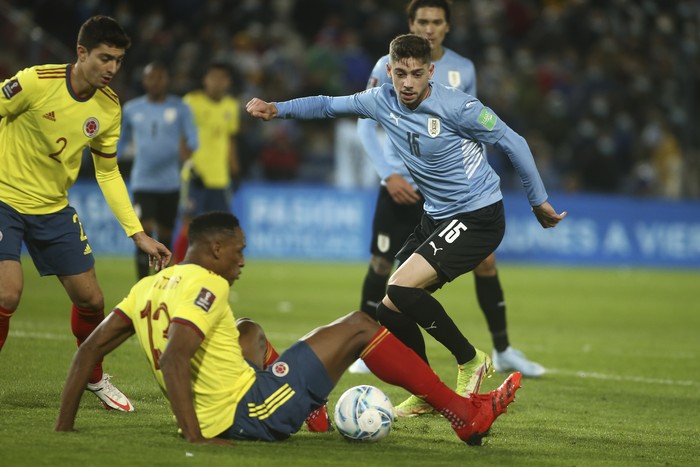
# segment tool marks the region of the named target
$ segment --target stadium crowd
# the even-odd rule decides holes
[[[529,141],[546,185],[552,190],[612,193],[671,198],[700,198],[700,135],[693,130],[698,120],[700,63],[700,5],[695,0],[472,0],[454,2],[451,29],[445,45],[475,61],[479,97]],[[131,36],[134,44],[113,87],[124,102],[142,93],[141,78],[144,65],[156,59],[170,66],[173,93],[181,95],[197,87],[207,64],[214,60],[230,62],[236,72],[234,93],[242,103],[255,94],[281,101],[297,95],[342,94],[363,90],[373,63],[386,52],[390,39],[406,30],[403,0],[250,0],[92,1],[0,0],[0,75],[6,79],[16,70],[31,64],[69,61],[73,55],[75,30],[89,15],[106,14],[115,17]],[[330,182],[333,162],[333,123],[279,121],[266,126],[244,117],[238,143],[243,177]],[[504,189],[517,188],[519,181],[501,155],[493,154],[490,161],[502,177]]]

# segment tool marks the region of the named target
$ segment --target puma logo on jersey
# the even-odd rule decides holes
[[[399,120],[401,117],[402,116],[397,116],[392,112],[390,112],[389,116],[395,121],[395,125],[398,126],[399,122]]]
[[[43,115],[43,118],[45,118],[51,121],[56,121],[54,110]]]
[[[438,251],[443,250],[443,248],[437,248],[433,241],[430,241],[429,243],[432,247],[434,250],[434,255],[436,255]]]

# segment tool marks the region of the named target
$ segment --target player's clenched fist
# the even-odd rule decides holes
[[[246,105],[246,109],[249,114],[254,117],[264,119],[262,120],[268,121],[276,117],[278,113],[277,107],[274,104],[266,102],[258,98],[252,98]]]

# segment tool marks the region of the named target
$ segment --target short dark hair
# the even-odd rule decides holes
[[[83,46],[89,51],[98,46],[102,43],[116,48],[127,49],[131,46],[131,40],[116,20],[110,17],[101,15],[97,15],[90,18],[84,22],[79,31],[78,35],[77,44]]]
[[[190,224],[188,233],[190,245],[203,240],[210,236],[222,234],[229,235],[233,235],[236,229],[240,227],[239,219],[234,215],[225,211],[212,211],[195,217]]]
[[[415,19],[416,15],[418,9],[428,7],[440,8],[444,10],[445,19],[448,24],[450,23],[451,9],[449,0],[413,0],[406,6],[406,13],[408,18],[412,23]]]
[[[218,70],[222,71],[226,73],[231,77],[233,77],[233,68],[228,62],[222,61],[215,61],[210,63],[207,67],[205,74],[212,70]]]
[[[391,62],[395,63],[405,59],[413,58],[418,59],[427,64],[431,64],[431,48],[428,40],[420,36],[413,34],[405,34],[397,36],[390,44],[389,57]]]

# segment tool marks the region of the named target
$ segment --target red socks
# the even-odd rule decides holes
[[[176,237],[173,246],[173,264],[177,264],[183,261],[187,251],[188,245],[188,232],[187,228],[181,228]]]
[[[360,356],[375,375],[387,383],[400,386],[424,400],[439,411],[451,405],[459,396],[442,382],[427,364],[420,357],[386,329],[383,325],[362,352]]]
[[[79,308],[73,303],[71,313],[71,325],[72,331],[77,340],[78,347],[82,344],[96,327],[99,325],[104,318],[104,311],[100,310],[97,312],[91,310]],[[102,362],[100,361],[93,370],[89,382],[95,383],[101,380],[103,375]]]
[[[15,310],[8,310],[0,306],[0,351],[3,347],[9,332],[9,321],[13,314]]]
[[[279,356],[279,355],[272,345],[268,339],[267,342],[267,349],[266,353],[264,357],[263,365],[263,369],[268,368]]]

